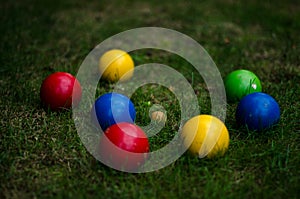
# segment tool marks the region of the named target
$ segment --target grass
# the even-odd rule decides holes
[[[225,0],[201,1],[161,1],[153,0],[146,2],[138,1],[122,2],[118,0],[112,1],[52,1],[19,0],[1,2],[0,32],[1,30],[0,55],[0,119],[0,198],[171,198],[299,198],[300,174],[299,170],[300,106],[299,100],[300,90],[300,38],[300,4],[296,1],[263,1],[253,0],[249,2]],[[253,71],[261,78],[263,89],[277,100],[281,109],[281,119],[279,124],[268,130],[258,133],[236,126],[234,116],[236,104],[228,104],[226,122],[231,138],[230,146],[225,156],[214,159],[199,159],[186,154],[167,167],[158,171],[144,174],[133,174],[118,172],[99,163],[87,151],[79,139],[70,112],[53,113],[44,110],[40,105],[39,88],[43,78],[55,71],[67,71],[75,75],[85,56],[100,42],[116,33],[129,29],[144,26],[159,26],[176,30],[188,35],[199,42],[210,54],[224,78],[231,70],[243,68]],[[152,141],[153,146],[158,148],[166,144],[178,126],[178,117],[180,110],[172,94],[158,86],[146,86],[136,91],[132,98],[138,109],[137,123],[144,126],[149,122],[147,101],[154,103],[161,102],[168,112],[168,122],[161,136]],[[183,74],[192,83],[196,93],[200,94],[207,92],[204,84],[184,60],[163,52],[142,50],[131,54],[137,64],[153,62],[171,65]],[[200,95],[199,102],[202,113],[210,113],[209,98],[205,95]],[[98,94],[109,91],[114,85],[104,83]]]

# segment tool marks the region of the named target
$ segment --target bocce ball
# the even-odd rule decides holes
[[[201,158],[206,156],[209,158],[215,157],[217,155],[223,155],[228,148],[229,144],[229,134],[227,129],[223,122],[217,118],[213,116],[209,115],[199,115],[194,117],[187,121],[183,127],[181,135],[185,147],[188,147],[188,150],[193,154],[197,155]]]
[[[48,109],[48,106],[51,110],[56,111],[63,109],[69,109],[72,105],[77,106],[79,103],[81,98],[82,92],[81,86],[79,82],[75,77],[68,73],[64,72],[55,72],[47,77],[43,82],[40,89],[40,97],[42,102]]]
[[[233,102],[240,101],[240,99],[248,94],[255,92],[260,92],[262,91],[262,87],[259,79],[253,72],[246,70],[236,70],[227,75],[227,76],[224,81],[227,98],[229,102]]]
[[[100,96],[95,102],[92,108],[92,117],[94,121],[98,121],[99,124],[103,131],[104,131],[110,126],[116,123],[124,122],[133,123],[135,119],[136,113],[134,106],[134,105],[130,99],[126,96],[118,93],[112,92]]]
[[[167,118],[166,114],[164,112],[160,111],[153,111],[151,114],[151,119],[157,122],[166,122]]]
[[[278,104],[274,98],[267,94],[260,92],[256,92],[258,93],[253,93],[246,96],[239,102],[236,112],[236,119],[238,124],[247,126],[249,130],[257,130],[259,131],[270,127],[278,122],[280,118],[280,109]]]
[[[101,56],[99,63],[99,70],[102,75],[102,78],[106,80],[111,82],[115,82],[119,80],[124,81],[129,79],[133,76],[134,63],[131,57],[127,52],[120,50],[115,49],[113,50],[108,51]]]
[[[144,164],[148,156],[149,148],[149,144],[147,136],[141,128],[131,123],[121,122],[108,127],[102,136],[100,140],[99,147],[100,151],[99,152],[101,159],[105,164],[119,170],[132,171],[137,169]]]

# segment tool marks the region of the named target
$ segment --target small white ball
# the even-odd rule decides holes
[[[158,122],[166,122],[167,118],[166,114],[164,112],[160,111],[155,111],[151,113],[151,119]]]

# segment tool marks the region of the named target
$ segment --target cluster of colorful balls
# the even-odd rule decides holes
[[[133,103],[128,97],[122,94],[114,92],[110,92],[102,95],[97,98],[91,110],[91,117],[93,121],[103,132],[99,144],[99,151],[102,160],[107,165],[117,166],[126,170],[134,170],[143,165],[149,156],[150,147],[147,135],[140,127],[135,124],[136,111]],[[236,119],[238,124],[247,126],[251,130],[262,130],[268,128],[278,122],[280,115],[280,110],[277,102],[269,95],[261,92],[262,90],[260,81],[255,74],[247,70],[237,70],[229,74],[224,80],[227,98],[229,102],[239,102],[236,112]],[[212,158],[218,155],[222,155],[227,151],[229,144],[229,133],[224,123],[216,117],[211,115],[197,115],[186,122],[181,130],[180,134],[184,146],[193,154],[201,158],[204,157]],[[41,100],[46,107],[54,111],[65,109],[78,105],[81,99],[82,91],[79,81],[69,73],[61,72],[57,72],[50,75],[43,81],[40,92]],[[112,82],[129,80],[133,76],[134,70],[134,63],[130,55],[124,51],[115,49],[106,52],[99,58],[99,71],[101,78],[107,81]],[[166,116],[161,112],[156,112],[151,115],[154,119],[165,122]]]
[[[92,110],[93,117],[97,119],[100,126],[107,136],[102,140],[100,145],[105,152],[107,163],[121,164],[121,161],[130,158],[127,156],[120,156],[122,153],[113,146],[108,147],[108,140],[120,148],[131,152],[140,153],[147,153],[149,150],[149,142],[145,141],[147,138],[146,134],[138,127],[134,125],[135,111],[133,103],[125,96],[118,93],[108,93],[98,97]],[[187,121],[182,130],[180,135],[183,141],[184,146],[188,148],[191,153],[202,157],[212,158],[218,155],[223,155],[228,148],[229,142],[229,134],[227,129],[223,122],[217,118],[211,115],[198,115]],[[105,80],[113,82],[127,80],[132,77],[134,65],[130,55],[121,50],[112,50],[105,53],[100,59],[99,66],[100,72]],[[141,165],[147,157],[145,154],[141,154],[140,157],[133,160],[128,161],[130,168],[136,168],[136,166]],[[166,116],[164,113],[158,111],[151,113],[151,118],[160,122],[165,122]],[[128,136],[122,136],[127,133],[132,136],[140,134],[142,138],[136,139],[132,142],[124,141],[128,140]],[[128,128],[127,129],[127,125],[132,127]],[[134,133],[138,130],[138,134]],[[127,170],[129,167],[125,165]]]
[[[232,72],[226,77],[224,81],[227,98],[228,102],[238,102],[238,104],[235,117],[238,124],[245,126],[252,131],[261,131],[269,128],[278,122],[280,118],[280,109],[278,104],[275,99],[271,96],[267,94],[262,92],[262,88],[261,83],[259,79],[253,72],[246,70],[237,70]]]
[[[134,106],[130,99],[124,95],[117,93],[106,93],[98,98],[95,102],[92,108],[92,118],[103,131],[105,136],[102,136],[99,144],[100,154],[107,165],[121,165],[125,170],[135,169],[144,163],[147,158],[144,153],[149,153],[149,143],[146,135],[141,128],[134,124],[136,114]],[[72,75],[66,72],[56,72],[46,77],[43,82],[40,89],[40,95],[41,101],[45,108],[54,111],[67,110],[78,105],[82,96],[82,89],[78,80]],[[121,50],[111,50],[102,55],[99,61],[99,72],[102,78],[110,82],[122,81],[130,79],[133,74],[134,63],[129,54]],[[136,155],[132,155],[131,153],[136,153]]]
[[[136,111],[133,102],[126,96],[122,94],[114,92],[106,93],[97,98],[91,110],[92,115],[91,116],[94,122],[104,133],[101,137],[99,145],[99,153],[102,162],[120,170],[133,171],[135,170],[145,163],[148,157],[148,153],[150,149],[149,142],[147,135],[139,126],[135,124]],[[99,70],[102,79],[109,82],[124,81],[128,80],[132,77],[134,70],[134,63],[132,58],[127,52],[116,49],[108,51],[102,55],[99,61]]]

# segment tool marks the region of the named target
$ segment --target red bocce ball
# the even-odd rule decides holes
[[[79,82],[75,77],[68,73],[64,72],[55,72],[47,77],[43,82],[40,89],[40,97],[42,102],[44,106],[48,108],[48,106],[51,110],[56,111],[63,109],[67,109],[71,108],[72,104],[72,100],[75,107],[79,104],[81,98],[82,92],[81,86]]]
[[[100,141],[99,145],[101,160],[103,163],[115,169],[130,172],[134,172],[138,170],[140,166],[142,166],[146,160],[148,156],[149,148],[149,144],[147,136],[141,128],[135,125],[130,123],[122,122],[123,123],[118,123],[111,126],[105,131]]]

